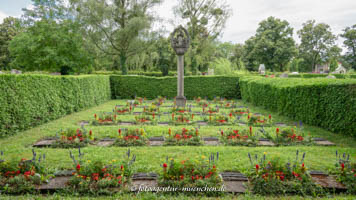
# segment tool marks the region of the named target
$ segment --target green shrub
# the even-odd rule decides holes
[[[262,106],[271,110],[277,111],[284,115],[304,122],[311,125],[322,127],[334,132],[356,136],[356,112],[352,112],[356,109],[356,80],[352,79],[338,79],[340,80],[322,78],[308,79],[293,78],[293,79],[270,78],[254,77],[242,77],[239,82],[242,99],[258,106]]]
[[[45,123],[52,120],[57,119],[65,115],[82,110],[89,107],[100,104],[110,99],[110,91],[109,76],[59,76],[37,75],[0,75],[0,100],[1,104],[0,109],[0,136],[9,135],[19,131]]]
[[[133,99],[136,94],[136,96],[145,97],[152,100],[158,96],[165,96],[168,98],[174,98],[177,94],[177,77],[165,77],[161,78],[140,76],[111,76],[111,86],[113,99]],[[199,96],[211,99],[215,96],[219,96],[234,99],[240,98],[240,90],[238,84],[239,77],[235,76],[191,76],[189,77],[185,77],[184,81],[185,87],[185,95],[189,100]]]

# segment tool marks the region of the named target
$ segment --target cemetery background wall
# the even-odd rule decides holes
[[[270,110],[277,111],[282,114],[296,120],[300,120],[307,124],[321,127],[336,133],[345,134],[356,136],[356,80],[352,79],[345,79],[335,80],[323,78],[307,79],[296,78],[290,79],[270,78],[256,77],[241,77],[240,80],[241,95],[243,100],[250,102],[258,106],[262,106]]]
[[[37,75],[0,75],[0,136],[9,135],[59,118],[65,115],[85,109],[89,107],[103,103],[111,98],[110,84],[109,76],[59,76]]]

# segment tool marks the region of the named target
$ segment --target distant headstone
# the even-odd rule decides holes
[[[265,75],[265,70],[266,72],[265,65],[264,64],[260,64],[258,72],[263,75]]]
[[[332,79],[336,79],[336,77],[332,75],[330,75],[325,78]]]
[[[293,72],[290,74],[297,75],[300,73],[298,72]]]
[[[208,69],[208,75],[214,75],[214,69]]]
[[[22,74],[22,71],[14,69],[12,69],[11,72],[11,74]]]
[[[288,78],[288,74],[286,73],[281,74],[279,77],[282,78]]]
[[[0,74],[4,74],[4,72],[0,71]]]
[[[332,73],[335,74],[346,74],[347,71],[346,68],[343,67],[341,63],[339,63],[338,68]]]

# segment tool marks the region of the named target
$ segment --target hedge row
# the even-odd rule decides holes
[[[138,75],[154,77],[163,77],[163,76],[162,72],[158,71],[146,71],[148,72],[140,71],[128,71],[128,75]],[[122,75],[122,72],[120,71],[97,71],[92,74],[105,75]],[[175,71],[169,71],[168,75],[166,76],[176,76],[177,74],[177,72]],[[189,72],[188,71],[186,75],[188,76],[193,75]]]
[[[356,136],[356,80],[352,79],[343,79],[337,80],[321,78],[311,79],[302,79],[298,78],[292,79],[252,77],[244,77],[240,79],[241,96],[243,100],[250,102],[258,106],[262,106],[272,110],[277,111],[283,115],[299,120],[311,125],[322,127],[334,132]]]
[[[27,75],[0,75],[0,100],[1,104],[0,109],[0,136],[10,135],[14,133],[61,117],[68,114],[82,110],[89,107],[103,103],[111,98],[110,89],[109,76],[82,76],[78,77],[70,76]]]
[[[319,78],[321,77],[325,78],[330,75],[328,74],[289,74],[288,78]],[[352,74],[329,74],[333,76],[334,76],[338,79],[339,79],[356,78],[356,75]]]
[[[168,98],[174,98],[177,94],[177,77],[165,77],[161,78],[140,76],[111,76],[112,99],[131,99],[135,96],[145,97],[149,99],[155,98],[158,96],[165,96]],[[214,98],[215,96],[219,96],[234,99],[240,98],[240,90],[238,84],[239,77],[235,76],[190,76],[184,78],[185,90],[185,95],[188,99],[192,99],[195,97],[206,97],[210,99]]]

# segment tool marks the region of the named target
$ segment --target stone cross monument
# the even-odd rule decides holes
[[[186,103],[186,99],[184,95],[184,55],[187,51],[189,48],[190,42],[190,38],[187,30],[185,29],[181,26],[179,26],[179,27],[175,29],[173,33],[171,35],[171,45],[178,57],[177,67],[178,75],[177,91],[176,104],[179,107],[185,107]]]

